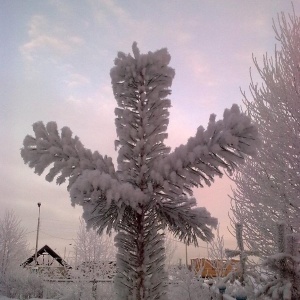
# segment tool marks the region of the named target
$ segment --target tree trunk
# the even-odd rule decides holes
[[[138,277],[137,284],[137,293],[136,298],[137,300],[141,300],[145,299],[145,267],[144,263],[145,257],[145,250],[144,229],[144,212],[143,210],[141,214],[137,214],[137,238],[136,242],[137,254],[137,279]]]
[[[117,274],[115,278],[115,285],[118,300],[161,300],[165,299],[166,293],[166,286],[167,274],[164,268],[165,257],[164,236],[161,231],[161,226],[154,215],[154,210],[148,207],[139,214],[136,212],[132,214],[134,217],[130,217],[130,221],[120,225],[122,229],[118,233],[115,239],[116,245],[118,249],[117,258]]]

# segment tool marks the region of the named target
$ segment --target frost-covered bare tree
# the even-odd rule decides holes
[[[28,257],[25,257],[29,254],[27,242],[24,228],[22,228],[20,219],[16,215],[13,210],[8,210],[10,211],[5,211],[4,216],[0,220],[0,279],[5,277],[8,271],[12,271],[18,266]]]
[[[220,232],[219,231],[220,224],[218,224],[216,231],[216,233],[214,239],[207,244],[208,261],[209,260],[211,265],[214,269],[216,271],[216,275],[217,279],[221,279],[220,278],[225,276],[229,266],[230,266],[231,262],[226,255],[225,250],[224,240],[223,236],[220,236]]]
[[[276,38],[279,43],[275,49],[274,57],[264,54],[262,66],[254,59],[255,67],[263,82],[260,86],[252,80],[250,85],[251,99],[244,94],[244,103],[249,114],[256,123],[262,138],[262,144],[255,158],[248,157],[245,164],[240,167],[235,177],[236,188],[233,193],[232,202],[233,221],[244,225],[244,236],[247,247],[251,250],[259,250],[260,254],[265,257],[276,252],[276,222],[283,220],[287,223],[291,232],[299,232],[300,194],[299,174],[300,164],[300,157],[299,153],[300,145],[300,63],[300,19],[294,14],[287,15],[282,12],[273,23]]]
[[[74,242],[74,248],[75,260],[76,266],[84,262],[88,263],[93,262],[107,261],[111,261],[115,259],[115,255],[116,253],[112,237],[107,235],[99,235],[95,229],[91,228],[88,230],[86,227],[85,221],[80,217],[80,222],[76,237]]]
[[[64,127],[59,135],[55,121],[44,125],[41,121],[32,125],[36,137],[26,136],[21,154],[25,162],[40,175],[47,169],[46,179],[51,182],[55,177],[58,184],[69,181],[68,187],[73,205],[77,204],[82,205],[86,222],[100,233],[114,229],[118,232],[115,239],[118,250],[117,257],[117,275],[115,281],[117,293],[120,299],[164,299],[166,295],[166,274],[164,268],[165,255],[162,230],[167,227],[176,237],[188,244],[198,244],[198,238],[208,242],[213,236],[211,227],[215,227],[218,221],[204,208],[196,207],[196,200],[191,189],[211,183],[216,175],[221,177],[223,168],[231,173],[239,163],[243,162],[244,156],[254,154],[258,139],[258,131],[247,116],[241,113],[237,105],[233,105],[231,109],[226,109],[222,120],[216,121],[216,115],[211,115],[207,129],[200,126],[195,136],[190,138],[187,143],[177,148],[171,153],[169,148],[164,143],[168,123],[170,102],[168,97],[175,72],[169,66],[170,56],[166,48],[142,55],[134,42],[133,47],[133,55],[119,52],[111,72],[112,88],[118,106],[115,110],[117,136],[116,146],[119,150],[117,171],[111,158],[84,148],[78,137],[73,137],[70,128]]]
[[[165,263],[166,271],[174,265],[174,255],[178,247],[177,242],[178,241],[174,240],[172,235],[169,231],[165,230],[164,249],[165,247]]]
[[[277,241],[276,245],[279,252],[268,257],[263,261],[263,265],[273,271],[275,276],[265,281],[261,288],[257,291],[256,295],[257,299],[265,299],[266,294],[272,299],[295,300],[300,299],[300,274],[299,269],[300,265],[299,252],[299,235],[298,237],[294,234],[286,234],[286,224],[283,222],[278,222],[276,227],[277,231]]]

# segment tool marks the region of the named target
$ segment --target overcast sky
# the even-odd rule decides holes
[[[109,73],[118,51],[131,52],[132,41],[137,41],[142,53],[167,47],[172,57],[170,65],[175,69],[176,73],[172,88],[168,146],[173,148],[185,142],[196,130],[199,125],[206,126],[210,114],[215,112],[220,119],[224,109],[235,103],[242,105],[240,89],[248,91],[249,81],[249,69],[252,65],[252,53],[260,59],[265,52],[273,53],[275,41],[271,20],[281,11],[292,12],[291,1],[265,0],[187,1],[171,0],[167,1],[115,0],[15,0],[1,1],[0,8],[0,66],[0,167],[0,218],[6,209],[13,209],[28,232],[30,247],[34,249],[38,211],[37,202],[41,202],[41,228],[39,246],[47,244],[62,255],[66,246],[68,255],[72,249],[71,243],[76,234],[82,207],[72,208],[65,185],[59,186],[45,181],[44,176],[38,176],[22,161],[20,150],[25,135],[32,134],[32,124],[37,121],[57,121],[59,129],[67,125],[81,140],[86,147],[116,158],[114,143],[116,138],[113,112],[116,104],[112,93]],[[206,206],[212,214],[219,219],[227,248],[235,246],[234,238],[227,231],[230,202],[228,195],[232,184],[228,178],[219,180],[209,188],[195,190],[199,206]],[[189,258],[205,254],[205,248],[195,249],[189,247]],[[300,1],[294,1],[295,11],[300,15]],[[178,251],[176,256],[184,258],[183,251]]]

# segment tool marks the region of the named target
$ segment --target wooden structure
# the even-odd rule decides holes
[[[191,264],[192,270],[199,275],[204,278],[210,278],[220,276],[220,277],[224,277],[228,275],[231,271],[236,271],[239,267],[239,260],[229,259],[231,260],[210,260],[206,258],[194,258],[196,259],[191,259]],[[197,273],[201,272],[201,274]]]
[[[79,271],[79,275],[83,278],[88,279],[93,279],[103,281],[108,281],[113,280],[113,279],[116,275],[117,270],[116,267],[116,262],[114,261],[87,261],[89,262],[84,262],[75,268]]]
[[[30,257],[24,262],[20,265],[23,267],[28,269],[33,272],[37,272],[39,274],[43,275],[44,278],[49,279],[61,279],[70,278],[69,274],[72,267],[64,260],[53,250],[47,245],[45,245],[37,251],[37,259],[35,258],[35,254]]]

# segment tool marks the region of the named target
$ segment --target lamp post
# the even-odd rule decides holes
[[[67,252],[66,254],[67,248],[67,246],[65,246],[64,251],[64,259],[65,261],[67,257],[66,256]],[[71,243],[67,245],[71,246],[73,244]]]
[[[38,216],[37,230],[36,241],[35,256],[35,265],[37,265],[37,259],[38,243],[39,234],[40,222],[40,211],[41,203],[39,202],[37,203],[39,211]]]

